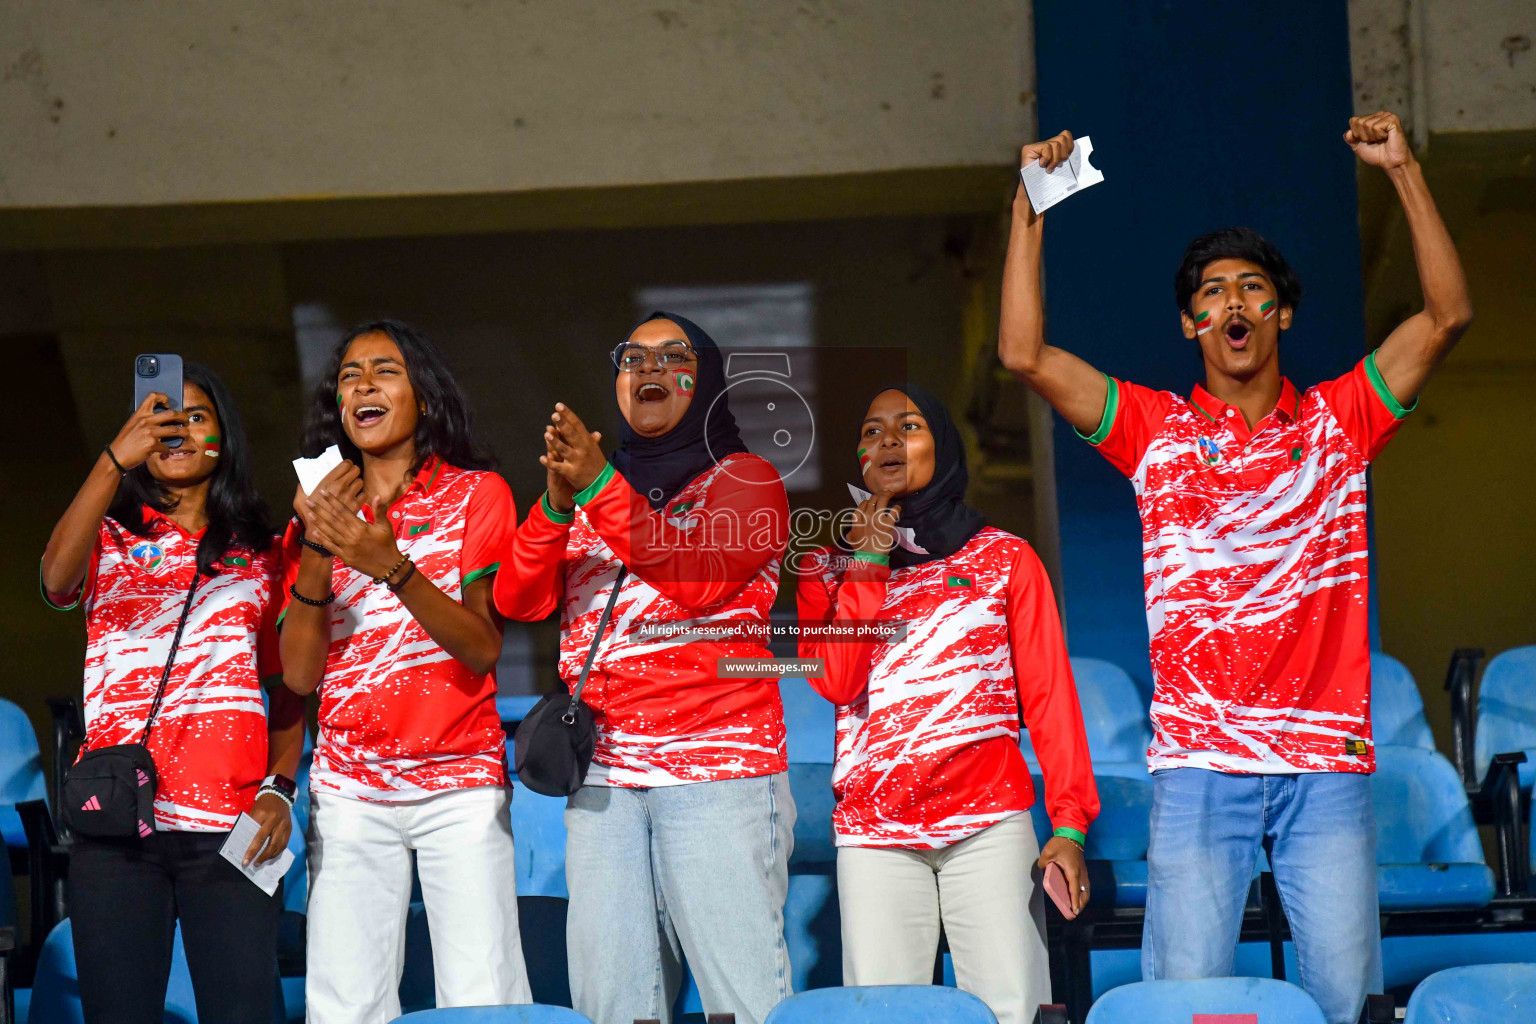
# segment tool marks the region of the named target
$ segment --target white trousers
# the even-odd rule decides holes
[[[1040,1004],[1051,1001],[1042,889],[1036,884],[1034,864],[1040,853],[1029,813],[1015,815],[948,847],[937,850],[855,847],[839,847],[837,865],[845,986],[931,983],[941,924],[948,941],[958,987],[984,1001],[1002,1024],[1030,1024]]]
[[[400,1015],[398,988],[403,971],[406,925],[412,886],[411,854],[414,850],[431,939],[437,1007],[531,1003],[519,933],[508,790],[498,785],[447,791],[405,803],[376,803],[323,793],[311,794],[306,1003],[309,1024],[384,1024]]]

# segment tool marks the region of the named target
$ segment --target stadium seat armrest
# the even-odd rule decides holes
[[[1040,1004],[1037,1011],[1033,1024],[1069,1024],[1069,1018],[1065,1004]]]
[[[1368,994],[1357,1024],[1392,1024],[1399,1019],[1396,1013],[1396,1001],[1393,995],[1389,994]]]
[[[85,729],[79,703],[76,698],[68,696],[56,696],[45,699],[52,718],[53,754],[47,785],[51,806],[59,806],[63,776],[74,759],[75,753],[85,736]]]
[[[12,1024],[15,1020],[14,991],[14,980],[16,937],[16,930],[14,926],[0,927],[0,1024]]]
[[[1524,849],[1519,778],[1519,765],[1528,761],[1523,751],[1496,754],[1493,758],[1488,773],[1477,795],[1477,800],[1491,810],[1496,833],[1498,856],[1499,892],[1501,896],[1524,895],[1529,887],[1529,866]]]
[[[1479,786],[1475,776],[1474,749],[1475,712],[1472,695],[1477,666],[1484,656],[1484,650],[1479,648],[1459,648],[1453,651],[1448,668],[1445,687],[1450,696],[1453,744],[1453,761],[1468,792],[1474,792]]]

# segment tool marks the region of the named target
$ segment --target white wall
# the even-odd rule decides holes
[[[156,204],[278,198],[428,195],[829,174],[894,169],[1008,164],[1030,119],[1032,54],[1027,0],[904,3],[893,0],[513,0],[450,3],[403,0],[298,0],[102,3],[97,0],[9,0],[0,7],[0,208]]]
[[[1536,4],[1528,0],[1350,0],[1351,49],[1357,113],[1386,108],[1398,111],[1420,139],[1427,133],[1536,129]]]

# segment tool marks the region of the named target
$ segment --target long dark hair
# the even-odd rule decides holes
[[[197,561],[199,571],[205,575],[217,575],[219,564],[233,547],[259,554],[272,541],[269,508],[255,490],[245,429],[235,403],[218,376],[202,364],[186,363],[183,372],[184,380],[199,387],[211,401],[219,424],[219,458],[209,482],[205,508],[209,524],[198,546]],[[130,470],[124,477],[107,513],[136,536],[148,536],[143,510],[146,505],[167,513],[175,508],[178,499],[149,473],[146,462]]]
[[[390,318],[355,325],[334,347],[323,376],[314,389],[301,444],[302,455],[313,459],[331,445],[337,445],[343,456],[361,467],[362,455],[344,431],[338,404],[338,375],[349,344],[361,336],[373,333],[385,334],[399,347],[415,397],[423,406],[414,437],[416,468],[434,455],[458,468],[477,470],[493,469],[496,461],[477,437],[469,404],[440,351],[421,331],[405,323]]]

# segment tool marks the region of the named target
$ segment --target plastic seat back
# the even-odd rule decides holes
[[[1490,660],[1484,672],[1479,690],[1474,750],[1477,778],[1484,779],[1494,754],[1521,751],[1527,752],[1528,762],[1519,766],[1522,789],[1529,791],[1536,776],[1536,645],[1507,650]]]
[[[1528,963],[1468,965],[1439,971],[1424,979],[1414,990],[1407,1007],[1405,1024],[1477,1024],[1536,1020],[1536,964]]]
[[[1371,698],[1370,709],[1373,742],[1378,746],[1387,745],[1415,747],[1432,751],[1436,749],[1432,732],[1425,716],[1422,695],[1412,675],[1400,661],[1384,653],[1373,651],[1371,655]]]
[[[1298,987],[1281,981],[1262,978],[1213,978],[1197,980],[1136,982],[1110,990],[1093,1005],[1087,1017],[1087,1024],[1189,1024],[1198,1015],[1211,1015],[1237,1021],[1249,1016],[1257,1024],[1325,1024],[1323,1013],[1314,1000]]]
[[[1151,740],[1151,728],[1147,708],[1135,683],[1125,671],[1112,663],[1098,659],[1073,657],[1071,663],[1091,756],[1098,774],[1146,774],[1146,753]],[[1039,763],[1031,741],[1026,733],[1021,735],[1020,745],[1031,768],[1036,769]]]
[[[590,1019],[575,1011],[566,1007],[534,1004],[532,1005],[468,1007],[433,1009],[408,1013],[395,1019],[395,1024],[490,1024],[591,1024]]]
[[[979,998],[954,988],[927,986],[877,986],[821,988],[793,995],[778,1004],[767,1016],[765,1024],[885,1024],[996,1024],[996,1017]]]
[[[36,1024],[84,1024],[70,918],[65,918],[49,933],[39,954],[30,1000],[28,1019]],[[165,1021],[169,1024],[197,1024],[196,1006],[179,924],[175,932],[170,973],[165,1001]]]
[[[1474,908],[1486,906],[1494,894],[1495,877],[1484,861],[1481,844],[1473,823],[1469,803],[1458,773],[1442,755],[1415,747],[1377,747],[1377,771],[1372,777],[1372,793],[1376,819],[1378,896],[1381,910],[1405,910],[1421,908]]]
[[[786,677],[779,682],[786,726],[788,759],[791,763],[812,764],[834,764],[835,744],[835,706],[816,692],[804,677]]]
[[[546,896],[569,898],[565,875],[566,832],[564,822],[565,798],[543,796],[527,788],[513,776],[510,813],[514,842],[514,860],[516,875],[516,889],[519,896]]]
[[[38,740],[28,717],[20,707],[8,700],[0,699],[0,833],[6,846],[17,849],[26,849],[26,838],[20,819],[13,808],[16,803],[46,798],[46,786]]]

